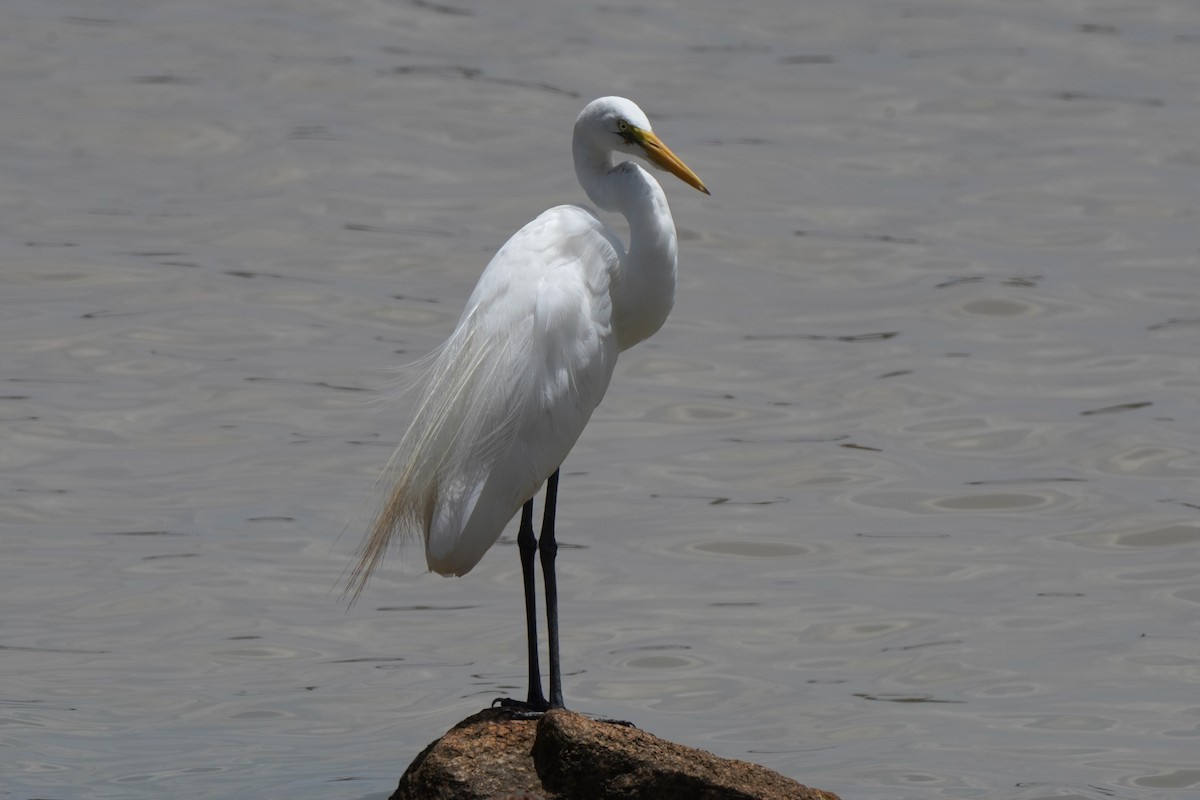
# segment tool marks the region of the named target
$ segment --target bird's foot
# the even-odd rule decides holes
[[[607,724],[636,729],[636,725],[629,721],[617,719],[609,717],[583,713],[582,715],[592,721]]]
[[[538,702],[523,701],[510,698],[498,698],[491,703],[493,708],[498,707],[507,710],[514,719],[530,720],[539,719],[552,707],[544,701]],[[634,724],[628,721],[574,711],[591,720],[597,722],[625,727],[636,728]]]
[[[499,707],[508,711],[514,718],[529,720],[540,718],[549,708],[549,704],[544,700],[524,701],[506,697],[495,699],[492,703],[493,708]]]

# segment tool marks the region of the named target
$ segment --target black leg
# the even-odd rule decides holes
[[[538,546],[541,551],[541,560],[545,590],[549,655],[549,708],[564,708],[561,682],[561,672],[559,652],[559,635],[557,605],[557,585],[555,571],[555,559],[557,551],[554,525],[559,472],[557,469],[548,480],[546,486],[545,504],[542,530]]]
[[[538,651],[534,564],[538,543],[535,537],[532,523],[533,509],[533,499],[523,505],[518,540],[524,587],[527,628],[528,663],[528,692],[526,704],[530,710],[540,711],[546,709],[548,705],[542,692]]]
[[[519,719],[537,719],[548,709],[564,708],[559,647],[559,635],[555,562],[558,547],[555,536],[555,518],[559,472],[557,469],[547,481],[543,522],[540,538],[535,538],[532,526],[533,504],[531,499],[523,506],[518,538],[526,600],[529,676],[529,693],[526,703],[506,698],[495,701]],[[539,549],[545,589],[549,664],[549,701],[542,695],[537,642],[534,561]],[[600,717],[590,717],[596,720],[631,727],[630,722]]]

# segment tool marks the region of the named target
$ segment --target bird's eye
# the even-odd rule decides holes
[[[631,144],[635,141],[634,128],[630,122],[623,118],[618,120],[617,124],[618,134],[626,144]]]

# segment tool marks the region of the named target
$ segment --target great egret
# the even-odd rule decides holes
[[[630,248],[589,209],[571,204],[551,208],[521,229],[502,246],[483,272],[453,333],[437,352],[424,378],[413,418],[388,466],[395,481],[360,549],[346,589],[356,599],[396,535],[422,535],[429,569],[450,577],[467,574],[495,542],[519,508],[522,512],[518,538],[524,584],[528,643],[529,689],[526,701],[502,701],[534,711],[563,706],[558,640],[554,521],[559,468],[606,391],[619,353],[652,335],[661,327],[674,303],[678,239],[665,195],[655,178],[634,162],[613,163],[614,153],[635,154],[708,195],[706,186],[655,134],[639,106],[621,97],[604,97],[587,104],[574,123],[573,152],[576,175],[587,196],[602,210],[621,213],[629,223]],[[543,697],[538,662],[533,558],[540,547],[547,608],[550,700]],[[533,498],[543,482],[547,487],[540,542],[533,534]]]

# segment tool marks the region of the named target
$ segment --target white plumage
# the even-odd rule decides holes
[[[549,210],[515,234],[497,254],[481,278],[454,333],[434,371],[439,381],[429,383],[425,396],[437,404],[438,426],[431,451],[444,453],[442,473],[430,475],[436,498],[425,542],[429,568],[444,575],[463,575],[475,566],[512,517],[564,460],[606,391],[618,355],[609,287],[620,256],[597,230],[598,220],[578,207],[564,206]],[[462,403],[451,411],[441,405],[452,396]],[[465,362],[477,366],[468,372],[456,368]],[[423,431],[430,421],[418,420]]]
[[[412,419],[393,456],[388,473],[395,478],[351,574],[349,590],[357,597],[396,535],[421,536],[429,568],[444,575],[464,575],[478,563],[512,518],[560,466],[606,392],[619,353],[658,331],[674,303],[677,236],[663,190],[644,168],[629,161],[613,164],[613,153],[637,154],[707,194],[704,184],[654,135],[643,112],[629,100],[606,96],[587,105],[575,122],[573,152],[577,176],[589,199],[602,209],[625,215],[630,229],[630,249],[588,208],[568,204],[549,209],[509,238],[485,268],[452,335],[441,347],[423,381]]]

